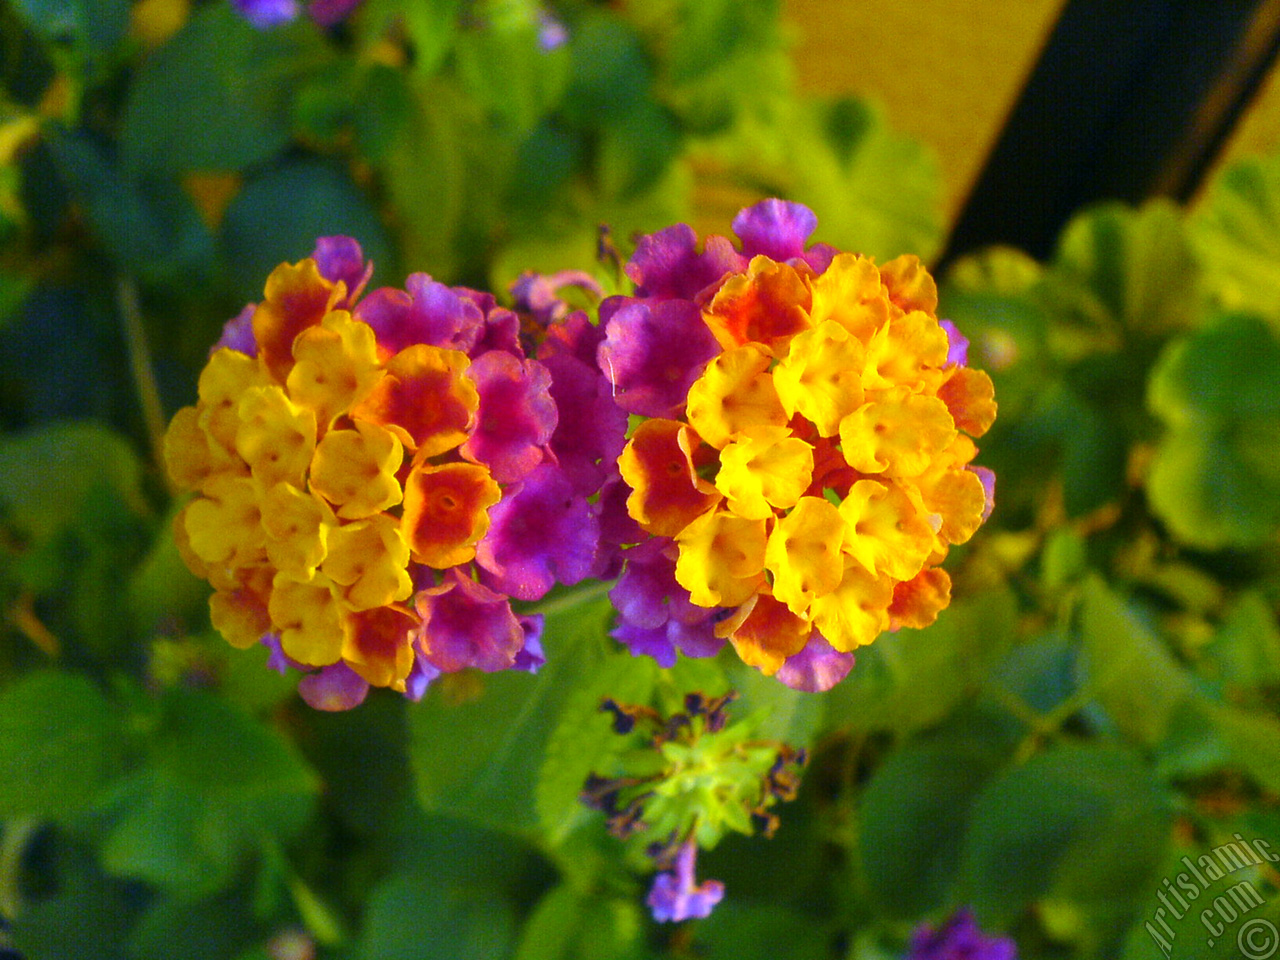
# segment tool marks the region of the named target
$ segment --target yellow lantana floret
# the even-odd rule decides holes
[[[675,573],[676,580],[689,591],[694,603],[703,606],[737,606],[752,597],[764,581],[763,573],[765,557],[766,533],[764,521],[746,519],[718,509],[703,514],[685,527],[675,538],[680,547]]]
[[[787,356],[773,370],[773,380],[779,399],[788,418],[799,413],[815,425],[820,435],[830,437],[838,433],[840,421],[863,403],[862,374],[866,352],[864,344],[839,323],[828,319],[813,329],[802,332],[792,339]]]
[[[316,417],[312,410],[294,403],[278,385],[251,388],[244,393],[238,407],[240,423],[236,433],[235,450],[249,466],[254,478],[269,487],[281,482],[302,486],[316,446]]]
[[[385,374],[378,360],[376,339],[372,329],[365,323],[353,320],[347,311],[331,311],[319,325],[307,328],[298,335],[293,345],[295,363],[286,380],[291,399],[314,410],[321,433],[328,428],[333,420],[367,395]]]
[[[803,440],[793,437],[789,429],[781,426],[765,426],[742,432],[720,452],[720,468],[715,479],[715,486],[726,498],[726,506],[734,515],[758,521],[773,518],[775,509],[785,509],[793,506],[810,484],[813,470],[813,448]]]
[[[366,610],[407,599],[412,592],[412,581],[406,569],[410,554],[409,547],[401,533],[399,520],[386,514],[379,514],[365,519],[342,525],[331,532],[329,553],[322,567],[322,572],[342,589],[339,593],[352,610]]]
[[[358,519],[376,514],[401,502],[404,493],[396,476],[403,459],[403,445],[395,434],[373,423],[356,420],[353,429],[330,430],[318,443],[311,465],[310,480],[312,489],[336,507],[337,515],[344,519]]]
[[[747,343],[727,350],[711,361],[702,375],[690,388],[686,407],[688,422],[706,442],[721,449],[737,432],[771,425],[784,426],[788,416],[781,403],[769,368],[773,359],[761,344]]]
[[[773,595],[797,615],[804,616],[813,600],[830,592],[839,584],[842,565],[841,555],[843,524],[837,508],[827,500],[818,497],[806,496],[800,498],[795,507],[784,517],[777,521],[769,537],[764,561],[773,577]]]
[[[326,556],[329,535],[337,527],[337,520],[329,506],[318,496],[283,482],[268,490],[262,500],[262,525],[267,534],[266,549],[271,565],[295,579],[304,582],[313,578],[317,569]]]

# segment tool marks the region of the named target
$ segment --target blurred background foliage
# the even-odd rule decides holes
[[[1186,864],[1237,836],[1280,844],[1280,159],[1243,159],[1220,171],[1193,210],[1162,200],[1094,205],[1074,216],[1045,260],[999,246],[953,259],[942,283],[942,309],[972,340],[971,362],[994,376],[1001,412],[980,459],[998,472],[998,510],[982,533],[949,560],[957,598],[933,628],[881,637],[829,694],[798,694],[726,658],[661,669],[618,651],[603,596],[551,608],[542,673],[447,677],[418,705],[378,694],[347,715],[311,712],[257,651],[235,652],[209,628],[205,586],[184,571],[168,529],[175,506],[154,453],[166,417],[189,400],[209,345],[277,263],[307,256],[317,235],[355,235],[388,285],[419,269],[446,281],[504,290],[522,269],[594,269],[600,223],[625,252],[633,234],[683,220],[723,232],[735,207],[772,194],[804,201],[819,213],[819,240],[882,257],[942,252],[948,209],[936,160],[864,99],[798,93],[780,8],[773,0],[534,4],[528,0],[367,0],[347,22],[324,32],[306,18],[260,33],[220,0],[2,0],[0,25],[0,855],[0,938],[33,960],[517,958],[895,958],[913,926],[970,903],[985,926],[1015,935],[1023,957],[1149,960],[1166,954],[1147,928]],[[732,688],[758,732],[813,751],[803,787],[772,840],[731,836],[702,860],[729,892],[710,919],[674,929],[652,923],[625,849],[576,796],[617,749],[599,700]],[[1211,942],[1198,909],[1243,880],[1262,895],[1253,915],[1280,922],[1280,875],[1269,862],[1224,876],[1164,936],[1175,957],[1236,957],[1234,933]]]

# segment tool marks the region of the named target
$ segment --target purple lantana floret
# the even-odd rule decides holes
[[[725,237],[709,236],[700,252],[697,247],[697,236],[688,224],[677,224],[641,238],[625,269],[628,277],[634,282],[636,296],[655,300],[676,299],[693,300],[703,290],[721,280],[728,274],[744,271],[748,262]]]
[[[233,8],[253,26],[260,30],[266,30],[292,21],[298,16],[300,9],[297,0],[232,0]]]
[[[350,237],[338,235],[318,238],[312,256],[322,277],[334,283],[343,282],[348,292],[339,307],[346,308],[358,300],[372,275],[374,264],[365,260],[361,246],[356,240]]]
[[[786,659],[776,675],[778,680],[791,688],[808,692],[821,692],[832,688],[848,674],[854,665],[855,657],[853,653],[836,651],[821,635],[814,635],[801,651]]]
[[[654,302],[632,300],[616,305],[605,326],[605,339],[598,350],[598,363],[616,389],[614,400],[629,413],[652,417],[669,417],[682,413],[690,387],[702,373],[708,361],[719,353],[720,347],[702,318],[699,307],[689,300],[670,300]],[[602,307],[602,317],[612,305],[607,301]]]
[[[971,912],[961,909],[939,928],[924,926],[916,930],[912,937],[906,960],[1016,960],[1017,953],[1015,944],[1011,939],[986,936],[978,926]]]
[[[483,330],[484,315],[480,307],[453,289],[434,280],[425,273],[413,273],[406,280],[405,289],[381,288],[372,292],[360,302],[355,311],[356,318],[366,323],[373,329],[382,348],[392,354],[414,344],[425,344],[469,352],[475,345]]]
[[[708,916],[724,896],[724,884],[716,880],[706,880],[700,884],[696,883],[695,870],[697,847],[690,839],[682,846],[677,854],[671,871],[656,874],[647,902],[656,921],[663,922],[676,922]]]
[[[558,421],[557,406],[551,395],[551,373],[537,360],[522,360],[502,350],[490,350],[474,359],[467,374],[475,383],[480,397],[475,429],[461,449],[466,458],[486,465],[496,480],[502,483],[512,482],[523,477],[544,459],[544,447],[550,440]]]
[[[569,314],[571,310],[569,303],[560,296],[560,290],[571,287],[577,287],[586,292],[596,302],[602,295],[601,287],[591,275],[579,270],[566,270],[552,274],[524,273],[514,283],[511,288],[516,310],[532,315],[539,323],[545,327]]]
[[[649,655],[664,667],[674,666],[678,651],[695,658],[714,656],[726,642],[715,635],[714,629],[719,611],[692,604],[688,591],[675,580],[675,563],[671,554],[672,542],[664,538],[653,538],[628,551],[624,570],[609,595],[618,613],[618,622],[611,635],[628,647],[632,655]]]
[[[211,349],[211,353],[222,348],[228,348],[253,357],[257,356],[257,344],[252,325],[252,320],[257,304],[251,303],[245,306],[237,316],[226,322],[220,338]]]
[[[298,689],[303,700],[313,708],[330,712],[346,711],[359,705],[365,699],[370,685],[342,660],[300,678]]]
[[[512,611],[507,597],[461,574],[456,567],[445,574],[442,584],[419,592],[416,599],[416,608],[422,619],[419,638],[419,646],[429,663],[440,671],[451,672],[470,667],[490,672],[511,668],[526,644],[525,630]]]
[[[570,586],[590,575],[599,539],[599,522],[586,498],[578,494],[561,469],[554,464],[542,463],[534,470],[515,491],[490,509],[491,528],[477,546],[476,561],[484,572],[484,582],[517,600],[540,600],[557,581]]]

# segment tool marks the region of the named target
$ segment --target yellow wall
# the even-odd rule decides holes
[[[948,222],[958,213],[1060,11],[1065,0],[786,0],[785,10],[799,37],[792,54],[801,91],[826,94],[851,93],[873,98],[885,106],[891,126],[930,146],[939,158],[943,179],[943,203]]]

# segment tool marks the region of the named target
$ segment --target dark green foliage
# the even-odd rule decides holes
[[[1167,202],[1081,210],[1044,264],[1013,250],[985,250],[941,277],[943,314],[971,339],[970,364],[992,374],[1001,412],[976,461],[997,471],[996,513],[973,542],[952,552],[953,603],[931,627],[882,635],[830,693],[798,694],[725,654],[662,669],[611,641],[609,601],[593,587],[549,599],[543,670],[445,677],[417,704],[378,690],[354,713],[321,715],[300,704],[295,679],[270,671],[265,647],[234,651],[209,627],[206,584],[185,570],[170,528],[178,508],[160,465],[147,378],[158,378],[162,419],[195,397],[197,371],[221,323],[255,299],[274,266],[306,257],[318,235],[352,234],[377,266],[375,287],[423,270],[442,280],[504,289],[522,270],[594,269],[610,294],[623,282],[596,262],[600,223],[626,255],[634,233],[707,216],[706,198],[783,195],[812,205],[822,241],[877,256],[936,254],[942,237],[933,160],[865,101],[796,96],[775,0],[549,4],[568,40],[548,50],[533,0],[368,0],[348,22],[326,32],[305,19],[266,33],[250,28],[224,0],[196,3],[164,32],[165,0],[11,0],[0,16],[0,783],[0,939],[35,960],[278,960],[296,940],[322,960],[424,958],[897,960],[914,926],[968,904],[1033,960],[1154,960],[1166,953],[1148,931],[1169,882],[1236,836],[1280,842],[1280,160],[1252,159],[1223,172],[1191,214]],[[810,753],[802,788],[772,837],[729,835],[699,861],[699,877],[724,880],[728,893],[709,919],[675,928],[653,923],[644,904],[653,864],[578,799],[588,775],[616,773],[633,743],[614,732],[603,698],[679,711],[685,694],[733,690],[732,722]],[[1250,917],[1280,921],[1274,868],[1253,864],[1203,890],[1197,910],[1245,880],[1267,899]],[[1177,924],[1171,957],[1237,957],[1234,928],[1210,945],[1195,910]]]

